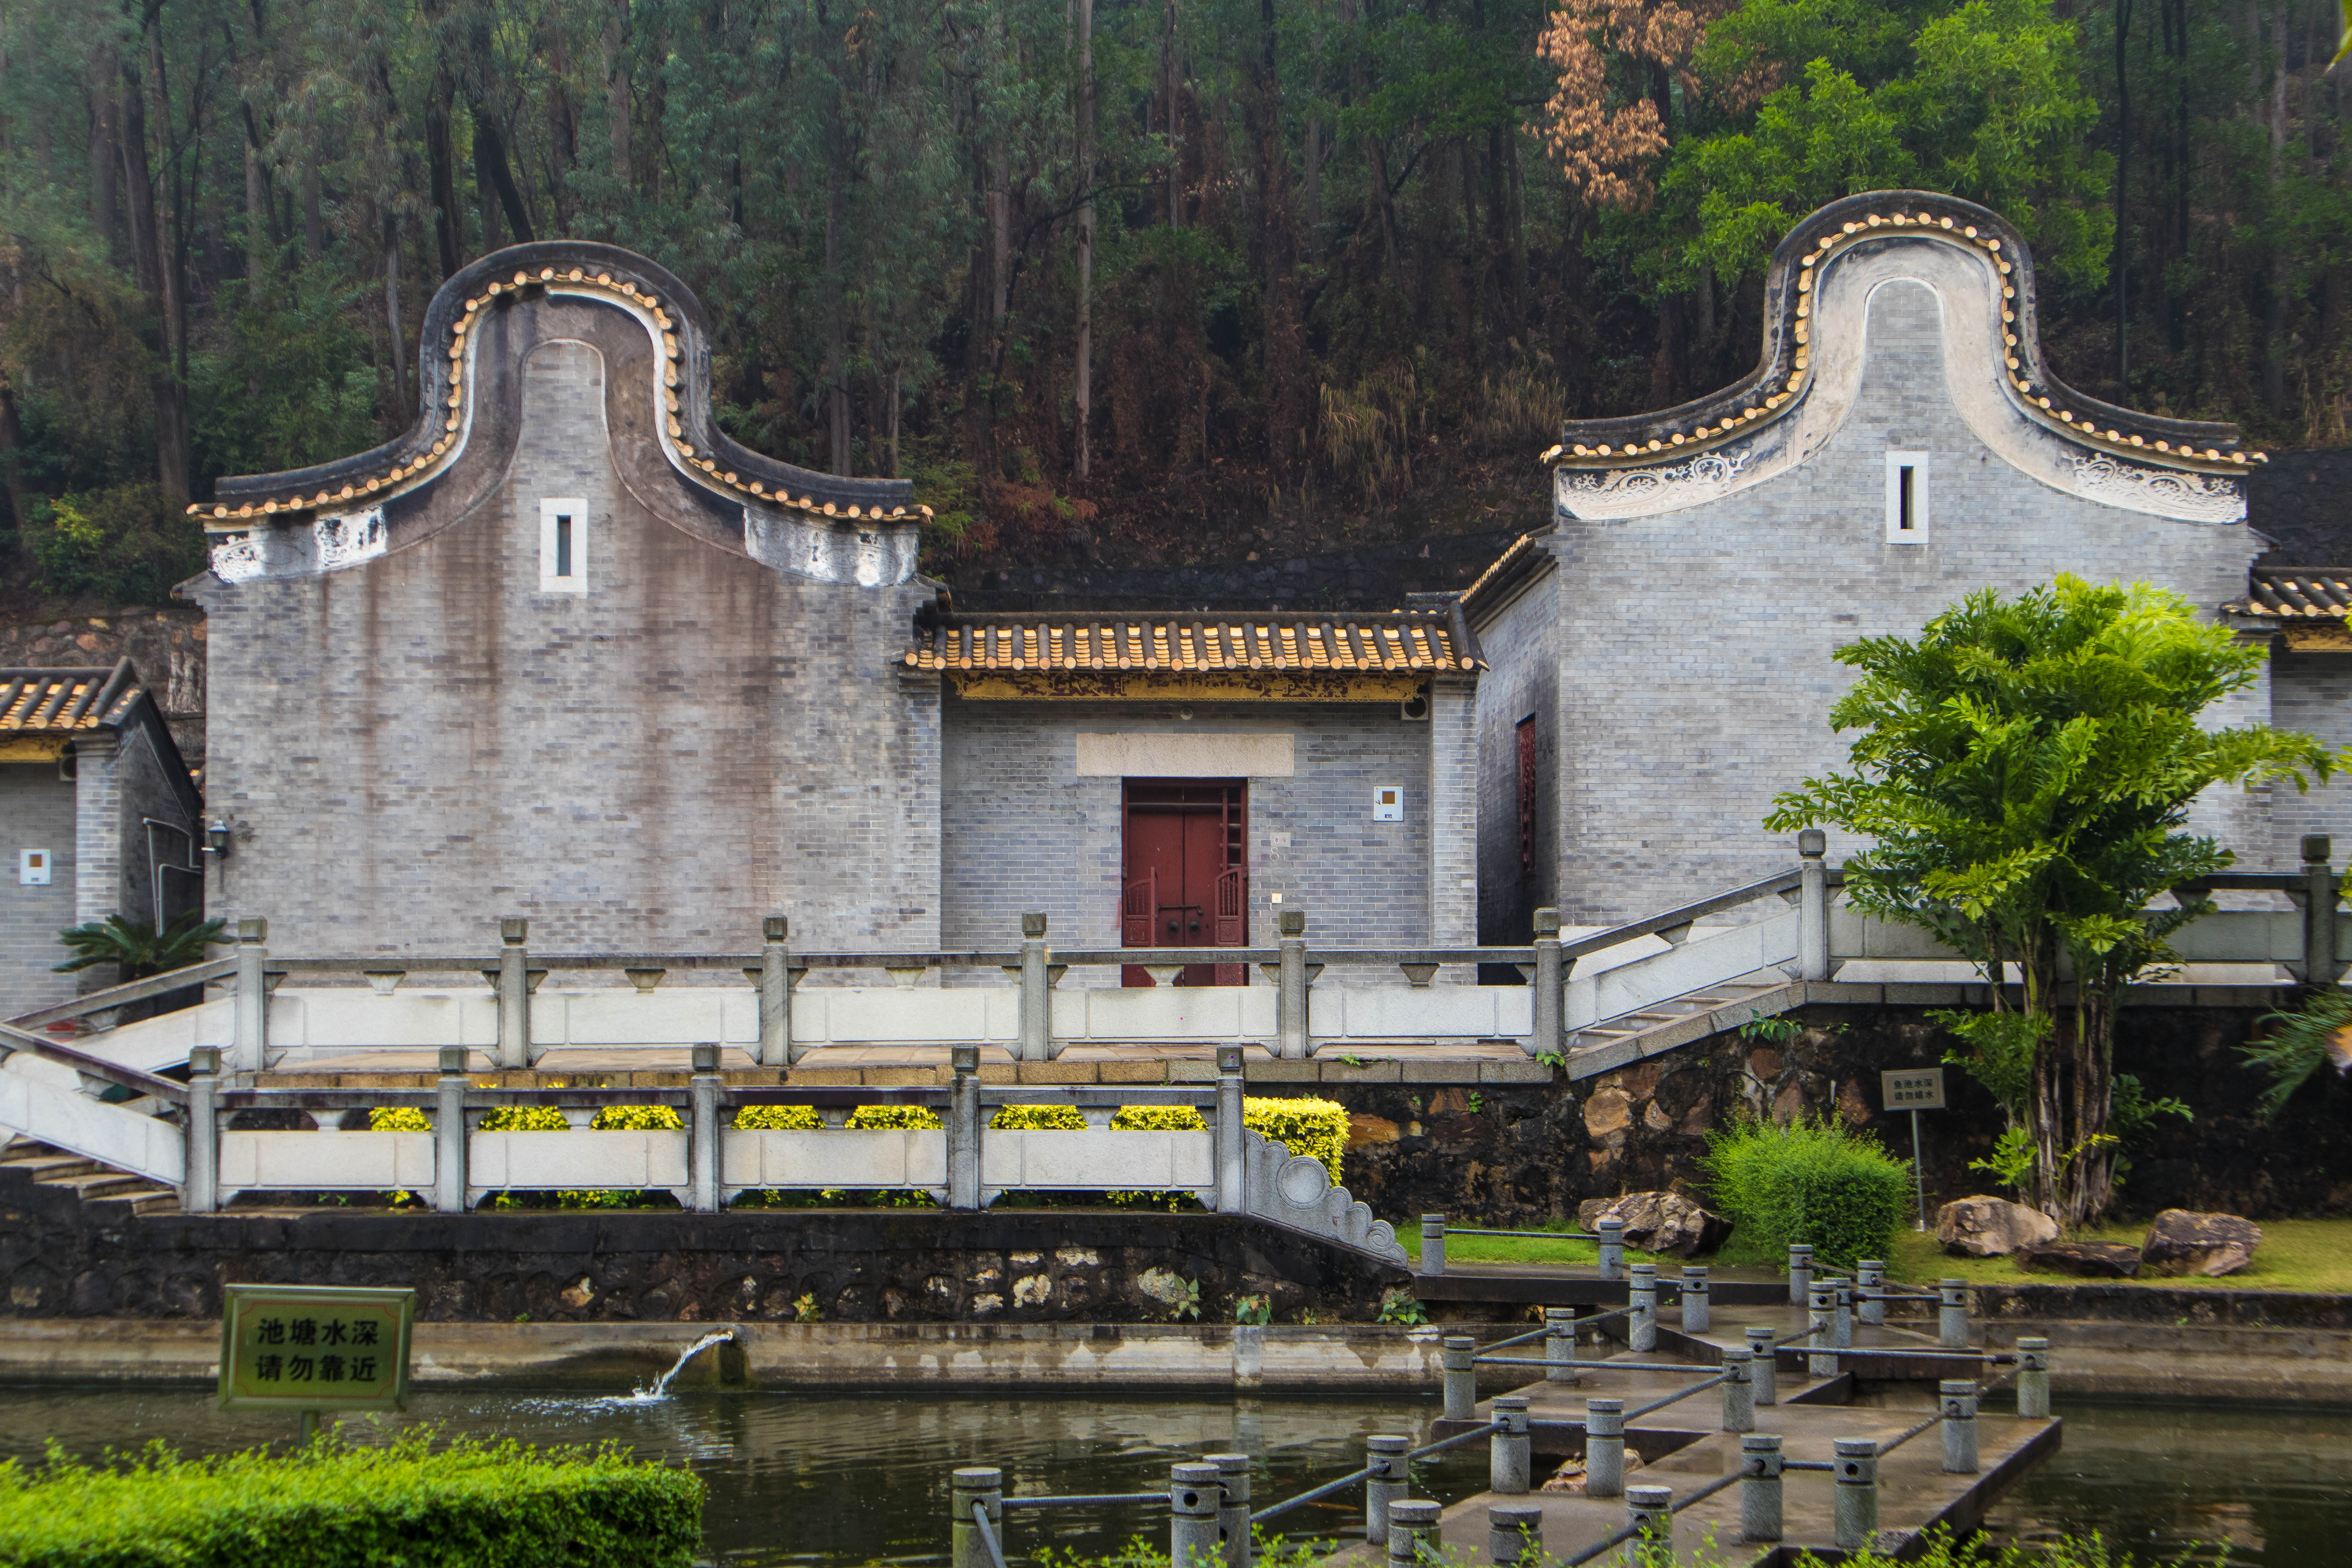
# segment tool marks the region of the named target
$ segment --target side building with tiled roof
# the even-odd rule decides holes
[[[2137,415],[2086,397],[2050,375],[2036,339],[2033,262],[2021,236],[1991,211],[1927,192],[1878,192],[1845,198],[1805,218],[1779,247],[1766,279],[1764,345],[1758,371],[1736,386],[1656,415],[1570,424],[1545,458],[1556,470],[1552,519],[1513,547],[1464,597],[1489,668],[1479,684],[1480,931],[1487,941],[1525,940],[1532,909],[1556,903],[1572,925],[1633,918],[1769,875],[1792,860],[1790,843],[1759,826],[1774,795],[1844,761],[1848,739],[1831,732],[1827,714],[1852,675],[1831,658],[1836,647],[1873,635],[1910,635],[1964,593],[1988,586],[2014,594],[2067,572],[2095,581],[2150,581],[2210,607],[2241,598],[2262,542],[2246,527],[2246,475],[2263,464],[2229,426]],[[2199,821],[2257,869],[2279,861],[2270,796],[2231,793],[2199,804]],[[2233,700],[2227,720],[2271,717],[2268,683]]]
[[[72,975],[54,973],[68,954],[58,940],[61,929],[111,918],[161,925],[202,905],[201,799],[152,695],[127,658],[107,668],[0,668],[0,819],[8,835],[0,899],[0,1018],[17,1016],[116,980],[107,965]]]
[[[208,802],[228,841],[212,888],[215,913],[268,918],[271,951],[299,956],[485,952],[502,915],[529,916],[536,952],[747,952],[769,913],[788,914],[799,951],[1008,949],[1025,913],[1045,912],[1056,947],[1270,944],[1279,912],[1304,909],[1318,942],[1368,945],[1468,942],[1474,931],[1473,698],[1481,660],[1454,599],[1366,615],[963,614],[916,569],[922,511],[903,481],[822,476],[746,451],[713,424],[702,309],[679,281],[642,258],[605,246],[554,241],[502,250],[450,279],[425,317],[419,424],[377,451],[298,472],[226,480],[197,511],[213,540],[211,570],[184,589],[210,613]],[[1208,963],[1186,979],[1234,984],[1242,966]]]

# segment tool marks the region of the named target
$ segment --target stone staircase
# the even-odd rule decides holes
[[[51,1191],[71,1194],[85,1203],[121,1203],[136,1215],[177,1212],[180,1197],[172,1187],[108,1167],[98,1162],[20,1137],[0,1149],[0,1180],[14,1175]]]
[[[1805,984],[1789,980],[1778,971],[1764,971],[1735,981],[1715,984],[1576,1030],[1567,1055],[1569,1079],[1579,1079],[1618,1069],[1699,1039],[1739,1026],[1754,1018],[1775,1016],[1802,1005],[1806,998]]]

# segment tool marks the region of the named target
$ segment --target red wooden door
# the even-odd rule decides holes
[[[1126,785],[1121,937],[1126,947],[1194,947],[1246,945],[1246,847],[1243,784],[1239,781],[1187,783],[1134,781]],[[1245,984],[1244,965],[1237,964],[1186,965],[1176,984],[1190,985]],[[1127,966],[1123,984],[1150,986],[1151,978],[1139,966]]]

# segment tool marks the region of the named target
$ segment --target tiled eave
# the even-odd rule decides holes
[[[2239,615],[2343,621],[2352,610],[2352,568],[2310,567],[2255,569],[2249,573],[2248,597],[2221,606],[2224,611]]]
[[[1349,616],[1195,614],[1183,616],[1061,615],[956,616],[921,631],[902,657],[906,668],[920,671],[1158,675],[1433,675],[1475,670],[1481,666],[1457,613],[1402,613]]]
[[[108,668],[0,668],[0,738],[28,735],[66,736],[121,724],[144,692],[128,659]]]

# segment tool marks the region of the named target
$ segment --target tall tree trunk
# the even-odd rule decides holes
[[[14,388],[4,376],[0,376],[0,494],[5,494],[16,541],[15,556],[19,580],[29,580],[31,564],[28,500],[19,464],[19,455],[25,444]]]
[[[306,258],[314,264],[323,257],[325,232],[322,211],[320,161],[315,138],[304,155],[301,171],[302,226]]]
[[[1259,184],[1261,273],[1264,304],[1265,387],[1261,403],[1269,461],[1277,472],[1287,469],[1301,458],[1304,418],[1303,354],[1288,209],[1288,163],[1282,133],[1280,82],[1277,70],[1276,0],[1261,0],[1259,38],[1251,107],[1256,132]]]
[[[832,472],[845,477],[853,472],[845,309],[842,296],[843,214],[843,185],[847,179],[846,160],[840,147],[841,132],[835,131],[836,148],[828,195],[824,240],[826,283],[826,369]]]
[[[550,146],[548,184],[556,236],[570,236],[572,227],[568,181],[578,162],[577,142],[577,112],[572,95],[572,68],[561,29],[552,31],[548,47],[550,85],[546,101]]]
[[[517,242],[530,243],[537,237],[527,203],[510,170],[506,140],[494,115],[486,105],[478,101],[471,105],[475,132],[478,196],[487,213],[493,192]]]
[[[247,279],[257,282],[269,271],[271,216],[272,204],[256,127],[248,109],[246,114],[247,142],[244,148],[245,221],[244,245]]]
[[[614,177],[624,190],[633,189],[632,146],[632,98],[627,47],[629,0],[612,0],[602,37],[607,112]]]
[[[455,169],[455,154],[450,115],[454,91],[445,74],[439,74],[429,90],[425,120],[425,134],[434,235],[443,279],[454,275],[466,264],[462,221]]]
[[[387,214],[383,223],[383,262],[384,302],[391,347],[394,405],[402,424],[409,417],[411,400],[405,377],[407,350],[402,321],[399,288],[400,223],[396,215]]]
[[[150,386],[155,410],[157,478],[166,506],[177,512],[190,499],[191,444],[184,382],[175,363],[175,344],[184,342],[173,260],[167,252],[163,226],[164,192],[150,163],[148,144],[148,85],[139,66],[126,60],[121,66],[122,148],[132,254],[149,319],[142,331],[150,353]],[[146,21],[151,64],[154,63],[156,18],[152,8]]]
[[[507,241],[501,230],[499,204],[496,199],[488,163],[488,139],[483,135],[480,120],[474,119],[475,133],[471,141],[476,206],[479,212],[480,254],[487,256],[503,248]]]
[[[121,98],[123,78],[116,54],[111,46],[101,43],[93,50],[90,81],[92,112],[89,145],[91,221],[100,242],[109,258],[120,259],[122,254],[120,184],[122,156],[121,128]]]
[[[1180,92],[1177,0],[1165,0],[1160,65],[1165,105],[1165,128],[1168,139],[1170,160],[1166,180],[1166,222],[1171,226],[1181,226],[1183,221],[1182,202],[1184,157]]]
[[[2133,0],[2116,0],[2114,54],[2117,102],[2116,167],[2114,198],[2116,232],[2113,253],[2116,331],[2118,403],[2129,403],[2128,274],[2128,221],[2127,205],[2131,133],[2127,44]]]
[[[2268,297],[2265,324],[2264,393],[2266,404],[2275,416],[2286,413],[2285,365],[2290,247],[2282,224],[2272,226]],[[2283,0],[2271,12],[2273,32],[2270,109],[2270,188],[2274,210],[2284,200],[2283,184],[2285,172],[2286,104],[2288,26],[2286,7]]]
[[[1075,387],[1076,437],[1076,479],[1084,483],[1090,476],[1091,360],[1092,343],[1091,291],[1096,222],[1093,185],[1092,146],[1094,95],[1093,58],[1093,0],[1074,0],[1077,37],[1078,72],[1076,111],[1076,179],[1081,192],[1077,217],[1077,258]]]

